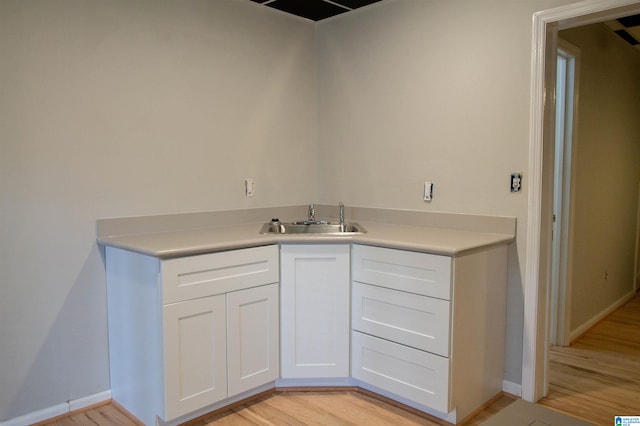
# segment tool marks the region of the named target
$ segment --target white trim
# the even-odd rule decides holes
[[[503,392],[519,397],[521,397],[522,393],[522,387],[520,384],[512,382],[505,380],[503,380],[503,389],[502,387]]]
[[[555,216],[556,221],[554,225],[555,232],[553,242],[556,268],[552,271],[556,289],[552,288],[549,301],[551,308],[556,310],[550,312],[550,330],[551,336],[555,335],[555,340],[550,336],[552,345],[568,346],[570,342],[570,323],[573,268],[573,243],[575,208],[575,192],[574,188],[577,169],[575,162],[578,142],[578,110],[581,52],[578,47],[558,37],[558,55],[567,59],[567,78],[565,90],[566,97],[564,108],[565,115],[562,159],[562,166],[555,165],[555,171],[562,170],[560,180],[556,175],[554,181],[560,185],[560,196],[554,203],[556,209]],[[558,146],[556,146],[556,160],[558,157]],[[555,313],[556,319],[552,320]]]
[[[570,336],[571,343],[578,338],[600,321],[605,318],[626,303],[635,296],[635,291],[632,291],[616,301],[611,305],[603,310],[592,318],[575,329],[571,331]]]
[[[637,292],[640,288],[640,183],[639,181],[638,190],[638,207],[637,211],[636,234],[636,244],[635,248],[634,269],[635,273],[634,276],[634,280],[632,288]]]
[[[0,422],[0,426],[27,426],[35,423],[40,422],[84,408],[91,405],[110,400],[111,398],[111,391],[107,390],[96,394],[70,401],[30,413],[11,419]]]
[[[547,46],[547,31],[569,28],[579,26],[640,12],[640,2],[636,0],[586,0],[541,12],[533,14],[531,77],[530,95],[531,99],[529,142],[529,189],[526,251],[525,260],[524,295],[523,354],[522,369],[522,398],[528,401],[536,401],[543,396],[546,383],[546,368],[543,361],[547,352],[546,319],[547,312],[545,295],[548,287],[547,276],[542,283],[540,277],[541,264],[541,259],[548,263],[549,259],[548,247],[541,251],[541,239],[543,164],[545,97],[545,57]]]
[[[85,397],[74,400],[69,401],[69,411],[71,412],[85,408],[92,405],[107,401],[111,399],[111,390],[107,390],[102,392]]]

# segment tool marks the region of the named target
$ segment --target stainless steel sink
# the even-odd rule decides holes
[[[268,223],[264,224],[260,232],[262,234],[312,234],[345,235],[361,234],[367,232],[362,226],[356,223],[348,223],[342,224],[323,221],[317,221],[313,222],[307,221],[300,221],[284,223],[277,221],[273,221]]]

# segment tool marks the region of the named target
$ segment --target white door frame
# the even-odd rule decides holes
[[[529,149],[528,209],[524,298],[523,352],[522,367],[522,398],[528,401],[537,401],[547,393],[548,305],[547,301],[550,278],[551,244],[550,238],[553,178],[553,113],[555,108],[553,96],[555,88],[555,64],[553,60],[557,47],[557,34],[559,30],[595,23],[627,15],[640,13],[640,0],[585,0],[537,13],[533,15],[531,79],[530,95],[531,99]]]

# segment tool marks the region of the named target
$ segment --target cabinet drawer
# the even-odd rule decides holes
[[[451,274],[452,262],[450,257],[392,249],[358,245],[354,245],[352,253],[352,276],[353,280],[417,294],[450,300],[451,296]]]
[[[450,301],[443,300],[355,282],[353,282],[352,291],[352,327],[356,330],[419,349],[434,353],[445,357],[449,357],[450,339]]]
[[[278,282],[279,274],[278,247],[273,245],[180,258],[166,260],[162,262],[161,267],[163,294],[163,304],[198,298]]]
[[[449,359],[364,334],[354,331],[352,335],[352,374],[355,378],[395,394],[444,413],[449,412]]]

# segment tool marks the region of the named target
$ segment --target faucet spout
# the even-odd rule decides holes
[[[345,217],[344,212],[344,206],[343,202],[339,202],[339,224],[342,226],[344,226]]]

